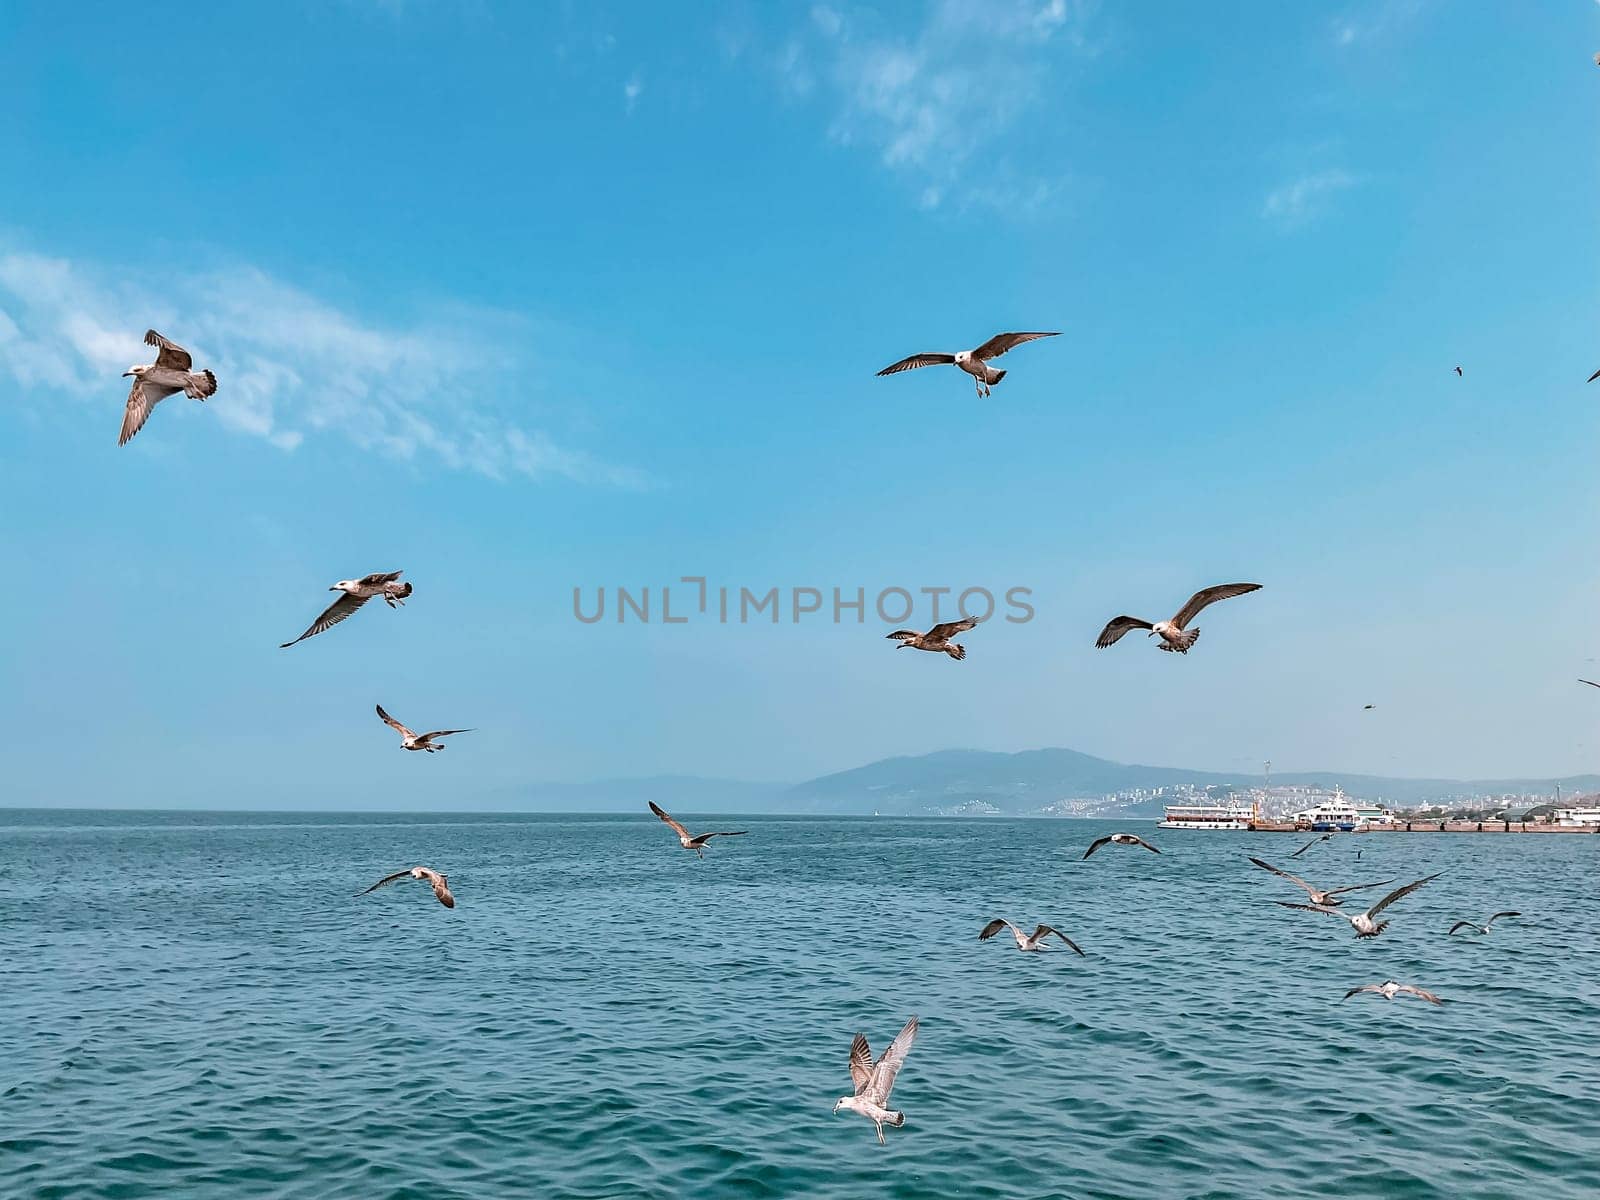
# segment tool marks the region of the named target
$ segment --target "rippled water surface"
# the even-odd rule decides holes
[[[750,836],[715,843],[702,863],[651,818],[278,816],[0,811],[0,1194],[9,1197],[922,1197],[1584,1197],[1600,1196],[1600,836],[1352,835],[1316,846],[1292,866],[1322,885],[1446,873],[1393,908],[1386,935],[1358,943],[1346,923],[1272,906],[1297,890],[1246,863],[1249,853],[1281,862],[1301,841],[1292,835],[1139,830],[1167,853],[1111,846],[1081,861],[1101,822],[744,818]],[[858,1029],[880,1050],[913,1012],[923,1025],[893,1097],[908,1119],[880,1148],[866,1119],[829,1109],[849,1089],[848,1041]],[[991,915],[1059,924],[1088,954],[1025,955],[975,934]],[[420,883],[352,896],[383,873],[421,861],[447,871],[459,905],[447,912]],[[1391,977],[1435,989],[1449,1004],[1340,998],[1350,986]],[[1520,908],[1488,937],[1444,937],[1449,923]]]

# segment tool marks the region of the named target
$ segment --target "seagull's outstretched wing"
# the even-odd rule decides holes
[[[1293,882],[1311,894],[1315,894],[1317,890],[1301,878],[1288,872],[1273,866],[1255,857],[1249,857],[1248,861],[1260,868]]]
[[[192,370],[192,358],[188,351],[153,330],[147,330],[144,340],[147,345],[160,348],[155,366],[187,373]]]
[[[1498,919],[1502,917],[1518,917],[1522,914],[1518,911],[1501,911],[1491,915],[1485,923],[1484,927],[1486,930]]]
[[[857,1032],[852,1041],[849,1066],[855,1094],[859,1097],[871,1079],[873,1068],[873,1060],[869,1044],[865,1036]]]
[[[997,934],[1001,929],[1010,928],[1010,923],[1004,919],[996,918],[985,925],[978,935],[979,940],[988,940]]]
[[[885,635],[887,639],[900,641],[903,642],[913,640],[920,635],[914,631],[908,630],[898,630]]]
[[[1313,912],[1339,917],[1344,915],[1338,909],[1330,907],[1304,903],[1283,901],[1273,901],[1277,905],[1297,910]]]
[[[1009,332],[997,334],[973,351],[973,357],[983,361],[1002,355],[1012,348],[1033,340],[1059,335],[1059,330],[1050,332]]]
[[[1597,379],[1600,379],[1600,370],[1591,375],[1586,382],[1593,382]],[[1596,59],[1597,64],[1600,64],[1600,54],[1597,54]]]
[[[1249,593],[1260,589],[1262,585],[1254,583],[1234,583],[1210,587],[1195,593],[1174,618],[1173,623],[1180,629],[1186,628],[1188,623],[1206,607],[1215,602]]]
[[[367,602],[368,597],[355,596],[349,593],[341,593],[340,597],[333,602],[313,623],[303,634],[290,642],[281,644],[279,648],[287,648],[299,642],[323,632],[346,619]]]
[[[378,587],[399,579],[404,571],[370,573],[358,581],[362,586]]]
[[[696,839],[702,843],[714,837],[725,836],[742,836],[747,835],[748,831],[713,831],[698,835]]]
[[[161,400],[178,392],[180,388],[157,385],[144,379],[135,378],[127,400],[124,419],[119,436],[118,446],[125,444],[141,430],[154,407]]]
[[[445,730],[432,731],[421,735],[421,740],[426,741],[467,732],[475,731],[475,729],[451,729]]]
[[[1326,890],[1325,894],[1331,896],[1392,884],[1395,880],[1380,881],[1359,885],[1348,885]]]
[[[1600,683],[1580,678],[1579,682],[1600,688]]]
[[[1113,837],[1107,835],[1095,840],[1086,851],[1083,858],[1085,860],[1095,853],[1099,848],[1111,842]]]
[[[1390,905],[1440,876],[1440,872],[1423,878],[1402,887],[1390,893],[1367,911],[1368,917],[1375,917]]]
[[[913,355],[899,361],[877,372],[878,377],[932,365],[955,363],[954,355],[939,353],[923,353]]]
[[[927,637],[931,640],[947,640],[954,635],[973,629],[979,623],[977,619],[969,617],[959,621],[940,623],[929,630]]]
[[[1135,629],[1149,630],[1153,628],[1152,623],[1132,616],[1122,615],[1111,620],[1101,632],[1096,641],[1096,648],[1106,648],[1117,642],[1129,631]]]
[[[1312,839],[1289,855],[1290,859],[1297,858],[1318,842],[1327,839],[1324,837],[1318,837]]]
[[[1381,994],[1383,991],[1383,985],[1378,983],[1371,983],[1348,990],[1343,999],[1346,1000],[1359,994],[1371,992]]]
[[[865,1092],[881,1106],[886,1105],[896,1079],[914,1040],[918,1029],[918,1017],[912,1016],[875,1065]]]
[[[1085,954],[1078,945],[1060,931],[1048,925],[1041,924],[1036,927],[1031,940],[1038,942],[1041,938],[1053,934],[1081,956]]]
[[[406,869],[394,873],[383,878],[363,892],[357,894],[357,897],[366,895],[378,889],[396,882],[413,877],[411,869]]]
[[[1134,843],[1141,846],[1154,853],[1160,854],[1161,852],[1155,847],[1143,839],[1134,835]]]
[[[376,712],[383,722],[396,731],[404,738],[416,738],[414,732],[394,719],[385,711],[381,705],[376,705]]]
[[[1432,1004],[1439,1005],[1443,1003],[1443,999],[1431,991],[1409,984],[1402,984],[1397,988],[1397,992],[1414,995]]]
[[[1447,936],[1452,935],[1462,928],[1477,929],[1481,932],[1481,928],[1468,920],[1457,920],[1447,932]]]
[[[681,837],[687,839],[691,837],[686,828],[653,801],[648,801],[649,809],[661,820],[671,828]]]

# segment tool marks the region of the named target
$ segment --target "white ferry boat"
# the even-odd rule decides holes
[[[1257,805],[1253,801],[1247,805],[1236,799],[1231,798],[1226,804],[1210,805],[1170,805],[1165,807],[1163,819],[1158,823],[1158,828],[1175,829],[1246,830],[1258,817]]]
[[[1306,825],[1316,832],[1335,831],[1349,832],[1393,823],[1393,814],[1379,805],[1351,802],[1337,787],[1332,797],[1311,808],[1295,813],[1292,818],[1297,824]]]

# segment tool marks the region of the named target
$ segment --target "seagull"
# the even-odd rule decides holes
[[[1289,859],[1297,858],[1314,845],[1331,839],[1332,833],[1326,833],[1319,837],[1314,838],[1288,856]]]
[[[344,593],[327,608],[303,634],[290,642],[281,644],[279,648],[287,648],[324,631],[345,620],[373,597],[380,595],[390,607],[399,607],[413,592],[412,584],[396,582],[403,571],[387,573],[373,573],[356,580],[341,580],[328,589]]]
[[[1443,1004],[1443,999],[1433,992],[1408,984],[1402,984],[1392,980],[1388,980],[1381,983],[1370,983],[1350,990],[1343,996],[1345,1000],[1362,993],[1376,993],[1391,1001],[1399,994],[1410,994],[1436,1005]]]
[[[1257,858],[1250,857],[1249,861],[1258,867],[1288,880],[1303,888],[1308,893],[1312,904],[1330,907],[1338,907],[1342,902],[1337,898],[1343,893],[1381,886],[1392,883],[1394,879],[1362,885],[1352,885],[1326,890],[1319,890],[1301,878],[1271,865]]]
[[[384,722],[401,735],[403,749],[409,751],[425,751],[431,754],[447,747],[433,744],[433,739],[440,738],[460,733],[474,731],[470,729],[457,729],[433,731],[419,735],[394,719],[380,705],[376,705],[376,712]]]
[[[1162,853],[1156,848],[1135,835],[1124,833],[1116,833],[1099,838],[1093,842],[1083,856],[1085,861],[1102,846],[1108,843],[1113,843],[1121,845],[1139,845],[1157,854]]]
[[[1260,589],[1262,585],[1254,583],[1236,583],[1213,586],[1197,592],[1171,620],[1154,623],[1126,615],[1116,617],[1106,625],[1097,639],[1096,646],[1101,649],[1111,646],[1134,628],[1151,631],[1147,636],[1158,636],[1162,639],[1157,649],[1170,652],[1187,653],[1199,637],[1200,629],[1189,630],[1185,628],[1204,608],[1217,601],[1246,594]]]
[[[1595,687],[1600,688],[1600,683],[1580,678],[1578,681]]]
[[[988,923],[979,934],[979,940],[988,940],[998,933],[1002,928],[1009,929],[1020,951],[1041,952],[1048,948],[1043,944],[1045,938],[1053,934],[1082,957],[1084,953],[1080,947],[1055,928],[1044,924],[1038,924],[1031,935],[1026,935],[1017,927],[1007,920],[996,918]]]
[[[912,648],[932,652],[942,652],[959,661],[967,655],[963,645],[949,642],[949,638],[972,629],[979,623],[977,619],[969,617],[960,621],[937,624],[924,634],[909,630],[898,630],[888,634],[886,638],[900,641],[898,648]]]
[[[1352,916],[1341,912],[1336,908],[1326,905],[1293,903],[1284,901],[1274,901],[1278,905],[1300,910],[1318,912],[1341,917],[1349,921],[1359,938],[1377,937],[1389,925],[1388,921],[1376,922],[1372,919],[1393,903],[1438,877],[1439,872],[1394,890],[1366,911]]]
[[[1463,377],[1463,370],[1461,366],[1458,365],[1454,367],[1454,371],[1459,377]]]
[[[1367,704],[1363,706],[1363,711],[1372,710],[1376,707],[1374,704]]]
[[[1518,917],[1522,914],[1517,911],[1503,911],[1492,914],[1484,924],[1480,926],[1465,920],[1458,920],[1449,930],[1447,936],[1453,934],[1463,928],[1472,929],[1483,935],[1489,934],[1490,928],[1496,920],[1502,917]]]
[[[208,369],[198,372],[192,371],[193,362],[190,353],[152,329],[145,333],[145,344],[160,348],[154,364],[131,366],[122,376],[136,379],[129,392],[118,444],[123,446],[139,432],[157,403],[180,391],[201,402],[216,392],[218,386],[214,374]]]
[[[718,836],[743,836],[749,831],[717,831],[691,836],[686,828],[653,801],[648,801],[649,807],[654,814],[676,832],[683,848],[693,850],[703,859],[703,848],[710,838]]]
[[[1033,340],[1059,335],[1059,331],[1049,332],[1009,332],[997,334],[976,349],[953,354],[943,353],[925,353],[912,355],[876,372],[879,377],[930,365],[953,364],[974,377],[977,394],[981,397],[990,395],[990,385],[998,384],[1007,372],[987,366],[987,360],[1000,356],[1015,347]]]
[[[885,1144],[883,1129],[885,1124],[898,1128],[904,1125],[905,1115],[902,1111],[889,1110],[886,1106],[897,1077],[918,1031],[918,1017],[912,1016],[875,1064],[865,1036],[857,1032],[853,1039],[850,1054],[850,1071],[855,1094],[837,1099],[833,1109],[834,1114],[843,1109],[859,1113],[874,1121],[880,1145]]]
[[[446,875],[424,866],[417,866],[387,876],[359,894],[358,898],[385,886],[409,878],[429,882],[435,896],[442,905],[452,909],[455,905],[454,898],[447,885]]]

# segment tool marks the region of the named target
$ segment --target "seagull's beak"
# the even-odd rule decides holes
[[[134,373],[130,371],[125,371],[122,375],[122,377],[128,377]]]
[[[1155,635],[1154,631],[1147,631],[1147,638]]]
[[[329,586],[331,587],[327,590],[332,590],[336,591],[341,589],[335,586]]]

